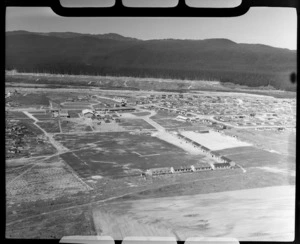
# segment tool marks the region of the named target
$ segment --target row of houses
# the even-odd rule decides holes
[[[28,129],[28,128],[23,125],[19,125],[14,123],[15,122],[9,122],[7,121],[5,125],[5,146],[6,152],[5,154],[6,158],[12,158],[22,156],[26,156],[30,153],[26,150],[23,149],[26,145],[26,139],[25,141],[26,136],[31,135],[31,134]]]
[[[121,103],[126,104],[127,103],[127,99],[126,99],[122,97],[116,97],[116,95],[113,99],[118,102]]]
[[[145,174],[148,175],[154,176],[155,175],[174,174],[179,173],[184,173],[200,171],[213,170],[209,165],[205,167],[194,167],[193,165],[191,166],[171,167],[169,167],[155,168],[146,170]]]
[[[70,115],[68,111],[69,110],[58,108],[53,108],[49,111],[51,111],[52,117],[56,118],[57,117],[70,117]]]
[[[135,110],[135,108],[129,107],[117,107],[115,108],[98,108],[94,110],[88,109],[86,109],[82,110],[82,114],[86,117],[88,117],[90,118],[97,114],[97,112],[120,112],[118,113],[125,112],[134,112]],[[63,117],[68,118],[72,117],[69,111],[65,109],[57,108],[53,108],[49,111],[51,111],[52,117]]]
[[[157,95],[151,94],[149,98],[150,99],[156,99],[154,98],[159,99],[174,98],[184,98],[184,95],[182,94],[159,94]]]
[[[233,169],[235,168],[235,164],[225,163],[216,163],[212,165],[214,166],[207,165],[203,166],[196,166],[192,165],[190,166],[170,167],[155,168],[146,170],[142,175],[143,176],[149,175],[150,176],[160,175],[171,174],[188,173],[206,171],[212,170],[229,169]]]
[[[96,119],[101,120],[101,119],[104,120],[109,123],[111,119],[112,120],[115,120],[116,122],[120,122],[119,116],[115,113],[105,113],[94,111],[90,109],[85,109],[83,110],[82,111],[82,115],[86,118]]]
[[[191,118],[184,116],[180,115],[176,117],[176,121],[177,120],[185,122],[193,122],[200,121],[200,118]]]
[[[113,112],[120,112],[118,113],[122,112],[120,113],[125,112],[134,112],[136,109],[133,107],[112,107],[108,108],[100,107],[94,107],[95,111]]]

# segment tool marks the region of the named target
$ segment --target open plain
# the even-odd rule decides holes
[[[235,92],[217,92],[213,90],[218,83],[202,82],[206,86],[211,86],[212,91],[165,92],[159,91],[121,89],[79,88],[51,88],[26,86],[28,80],[42,78],[38,75],[17,74],[24,87],[17,87],[10,82],[6,88],[6,237],[18,238],[60,238],[65,235],[110,235],[117,239],[130,235],[174,236],[182,241],[191,236],[236,237],[243,241],[262,240],[293,240],[293,233],[296,138],[295,120],[296,116],[296,100],[289,95],[267,96]],[[121,84],[130,84],[129,80],[120,77],[115,80]],[[153,80],[156,86],[170,82]],[[73,80],[73,76],[51,78],[59,80],[63,78]],[[93,82],[100,81],[104,78],[93,77]],[[108,83],[113,81],[113,77],[107,77]],[[140,82],[135,78],[131,83]],[[83,83],[88,81],[86,76]]]
[[[164,197],[152,199],[129,201],[125,201],[121,203],[113,203],[98,207],[93,210],[93,217],[97,233],[103,235],[110,235],[115,239],[120,240],[127,236],[175,236],[181,240],[185,240],[190,237],[229,237],[238,239],[240,241],[275,241],[279,239],[286,241],[294,241],[294,228],[295,190],[294,186],[278,186],[274,187],[259,188],[218,193],[200,194],[189,196],[184,196]]]

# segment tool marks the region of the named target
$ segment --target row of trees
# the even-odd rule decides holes
[[[115,67],[107,67],[85,66],[78,64],[44,64],[37,67],[6,67],[12,69],[16,68],[20,72],[49,73],[58,74],[81,75],[121,76],[138,77],[146,78],[144,77],[175,79],[206,80],[220,81],[223,83],[230,83],[248,86],[250,87],[271,86],[277,89],[296,91],[296,85],[292,84],[289,79],[291,74],[287,73],[266,73],[244,72],[233,71],[215,70],[210,70],[170,69],[153,67],[149,68]],[[87,85],[83,82],[76,82],[76,84],[71,82],[70,85]],[[48,83],[47,79],[43,80],[38,81]]]

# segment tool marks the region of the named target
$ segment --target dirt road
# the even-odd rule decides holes
[[[49,141],[56,149],[58,154],[64,153],[68,151],[69,151],[69,149],[65,147],[60,143],[54,139],[52,134],[50,134],[47,132],[41,127],[37,124],[38,121],[33,115],[26,111],[24,111],[24,115],[25,114],[29,117],[34,120],[34,122],[33,124],[41,130],[49,140]]]

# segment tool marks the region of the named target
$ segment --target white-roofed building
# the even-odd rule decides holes
[[[68,110],[64,109],[61,109],[59,112],[59,116],[62,117],[70,117],[68,113]]]
[[[82,114],[84,117],[91,118],[94,114],[94,112],[90,109],[84,109],[83,111],[82,109]]]
[[[189,119],[187,117],[179,115],[179,116],[176,117],[176,120],[182,121],[186,121]]]

